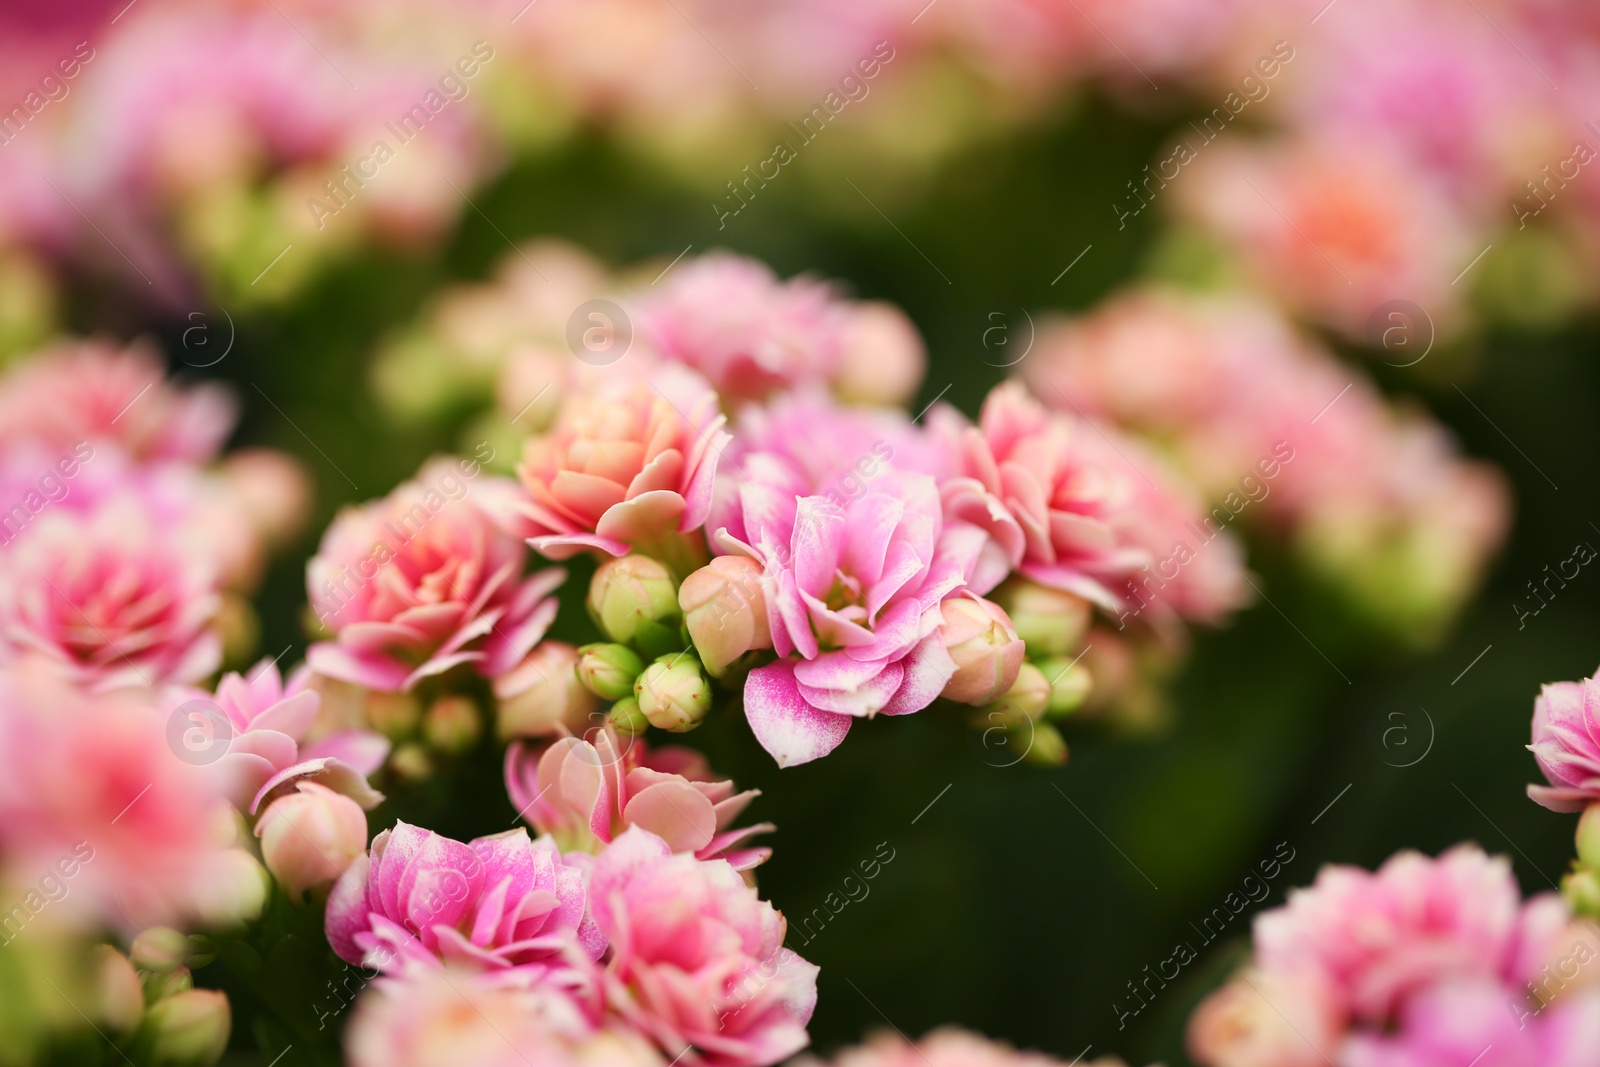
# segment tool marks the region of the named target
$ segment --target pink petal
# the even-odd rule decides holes
[[[756,738],[782,768],[812,761],[829,753],[842,742],[850,727],[851,717],[817,710],[801,698],[794,676],[794,666],[791,661],[784,660],[753,670],[747,678],[744,690],[745,713]]]

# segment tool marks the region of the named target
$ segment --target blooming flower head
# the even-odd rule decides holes
[[[102,341],[66,342],[36,354],[0,376],[0,446],[28,440],[63,453],[81,444],[112,443],[138,460],[180,460],[199,463],[214,457],[234,425],[237,407],[225,388],[211,383],[182,388],[167,382],[164,364],[155,351],[140,345],[124,348]]]
[[[125,492],[87,513],[48,511],[36,517],[27,534],[0,556],[0,663],[35,656],[48,660],[77,683],[97,689],[195,682],[212,673],[220,662],[221,644],[213,625],[219,604],[210,561],[185,551],[151,514],[147,501],[137,494]]]
[[[642,739],[623,740],[609,727],[587,738],[565,737],[540,747],[514,743],[507,752],[505,771],[510,801],[538,832],[551,835],[567,850],[598,851],[630,826],[640,826],[668,843],[675,852],[690,852],[702,859],[722,858],[741,870],[757,866],[770,855],[770,849],[742,847],[749,837],[774,829],[769,822],[735,830],[728,828],[760,791],[738,792],[732,781],[714,778],[703,757],[689,748],[671,747],[649,750]]]
[[[716,396],[699,376],[687,371],[662,369],[646,379],[632,378],[598,387],[569,399],[550,432],[529,438],[518,474],[526,495],[515,505],[536,550],[552,558],[566,558],[589,548],[621,557],[631,548],[672,559],[674,551],[653,551],[653,546],[702,526],[709,508],[718,454],[728,440]]]
[[[480,973],[464,967],[449,966],[376,981],[358,1002],[345,1042],[351,1067],[452,1067],[459,1064],[490,1067],[662,1067],[667,1061],[646,1039],[623,1028],[596,1028],[580,1005],[559,987],[538,980],[523,968]]]
[[[1529,785],[1528,793],[1533,800],[1555,811],[1577,812],[1600,799],[1600,673],[1582,681],[1549,683],[1543,687],[1535,703],[1532,725],[1532,742],[1530,746],[1549,785]]]
[[[421,680],[466,663],[493,679],[513,669],[544,634],[557,610],[549,594],[565,577],[560,570],[544,570],[524,578],[527,553],[522,541],[496,524],[470,495],[478,466],[468,461],[436,459],[383,499],[343,511],[324,535],[318,554],[307,567],[310,601],[334,639],[311,647],[307,663],[320,674],[383,691],[410,690]]]
[[[321,710],[321,694],[310,685],[311,673],[303,668],[285,683],[275,663],[264,659],[246,675],[230,672],[221,679],[214,695],[190,688],[175,688],[165,696],[174,713],[188,719],[193,732],[184,733],[196,760],[213,767],[231,801],[238,809],[255,813],[267,796],[294,779],[313,777],[370,809],[382,799],[365,781],[382,764],[390,745],[379,734],[363,730],[341,730],[309,745],[301,745]],[[221,746],[222,754],[213,760],[206,759],[211,746]]]
[[[774,393],[799,386],[824,385],[853,400],[897,405],[910,397],[920,380],[925,359],[920,339],[903,315],[886,305],[849,303],[830,285],[802,276],[783,282],[762,262],[724,252],[715,252],[677,266],[657,290],[637,299],[639,332],[657,354],[697,369],[730,402],[766,399]]]
[[[398,973],[417,963],[457,962],[491,970],[524,965],[561,970],[578,958],[598,959],[606,943],[587,916],[583,874],[565,863],[550,839],[532,841],[522,828],[462,843],[402,822],[374,837],[369,855],[357,859],[340,879],[329,898],[325,923],[329,941],[344,960]]]
[[[617,837],[595,862],[589,885],[594,920],[611,945],[602,980],[608,1011],[650,1038],[670,1057],[692,1050],[701,1062],[732,1067],[769,1067],[807,1045],[806,1027],[815,1005],[817,968],[783,946],[785,920],[724,860],[705,861],[677,852],[650,832],[635,826]]]

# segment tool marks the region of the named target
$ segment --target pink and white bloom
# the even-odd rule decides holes
[[[847,1049],[830,1061],[831,1067],[1060,1067],[1060,1061],[1041,1053],[1020,1051],[1007,1045],[955,1027],[941,1027],[914,1044],[898,1033],[880,1032],[861,1045]],[[1099,1058],[1088,1062],[1087,1067],[1110,1067],[1114,1061]]]
[[[102,340],[67,341],[34,354],[0,376],[0,446],[29,441],[64,453],[80,443],[116,445],[135,459],[201,462],[214,458],[234,426],[237,405],[227,390],[216,382],[181,388],[167,381],[165,364],[154,350],[139,344],[125,348]]]
[[[381,691],[410,690],[422,681],[465,663],[492,680],[512,670],[541,639],[556,615],[557,603],[549,595],[564,580],[564,571],[548,569],[524,577],[528,554],[521,540],[498,525],[470,494],[476,464],[437,458],[383,499],[343,511],[325,533],[317,556],[309,563],[307,582],[312,606],[334,639],[311,647],[307,662],[317,673]]]
[[[374,837],[369,855],[358,858],[339,880],[328,900],[325,924],[328,939],[342,959],[397,974],[412,964],[463,963],[486,969],[528,966],[541,971],[566,971],[580,961],[599,959],[607,942],[588,916],[583,871],[566,863],[550,838],[534,841],[520,828],[462,843],[402,822]]]
[[[1529,798],[1554,811],[1579,812],[1600,798],[1600,672],[1589,678],[1576,682],[1558,682],[1545,685],[1536,700],[1532,723],[1532,742],[1528,747],[1534,754],[1549,786],[1529,785]]]
[[[726,1067],[770,1067],[808,1044],[806,1028],[815,1006],[817,968],[783,946],[786,921],[725,860],[704,861],[680,852],[639,826],[620,834],[595,861],[589,884],[594,920],[611,945],[601,978],[607,1011],[651,1039],[669,1057],[693,1049],[698,1062]]]
[[[761,563],[773,647],[781,659],[750,672],[744,688],[745,711],[756,737],[783,767],[827,754],[843,740],[854,718],[919,712],[937,697],[957,669],[940,636],[942,600],[964,586],[984,542],[984,531],[964,523],[946,523],[933,477],[892,471],[876,477],[861,494],[837,503],[824,496],[797,496],[778,485],[750,481],[737,486],[743,540],[726,530],[718,533],[721,549],[748,554]]]
[[[460,1064],[491,1067],[663,1067],[667,1061],[645,1038],[623,1027],[596,1027],[581,1004],[561,989],[520,968],[483,972],[458,966],[413,971],[400,978],[380,978],[360,997],[344,1041],[350,1067],[455,1067]]]
[[[175,688],[164,696],[174,715],[183,713],[193,725],[197,747],[221,743],[224,753],[208,763],[235,807],[254,815],[270,793],[294,791],[289,781],[311,778],[370,809],[383,799],[366,781],[382,764],[389,751],[389,741],[373,731],[354,729],[336,731],[310,744],[303,744],[321,711],[321,695],[311,684],[311,671],[301,668],[285,683],[274,662],[263,659],[246,675],[230,672],[221,679],[214,694],[191,688]]]
[[[564,851],[597,852],[631,826],[639,826],[667,842],[674,852],[691,853],[702,859],[725,859],[738,870],[751,869],[768,859],[771,849],[746,847],[747,839],[775,829],[769,822],[732,830],[730,825],[760,792],[756,790],[737,791],[733,781],[714,777],[703,756],[693,750],[675,746],[650,750],[642,739],[622,739],[609,727],[583,738],[565,737],[538,748],[518,741],[506,754],[505,775],[511,802],[539,833],[552,835]]]
[[[27,534],[0,556],[0,663],[40,656],[77,683],[100,691],[118,687],[193,683],[211,674],[219,665],[222,645],[213,625],[219,605],[214,570],[207,558],[185,551],[151,512],[148,502],[136,493],[123,493],[89,512],[46,511],[35,518]]]
[[[729,441],[716,395],[697,374],[675,368],[652,371],[648,380],[633,378],[587,390],[567,400],[550,432],[528,439],[518,473],[524,493],[512,507],[533,547],[550,558],[563,559],[589,549],[620,557],[632,549],[670,559],[680,554],[657,547],[677,534],[688,534],[703,525],[710,505],[719,452]]]

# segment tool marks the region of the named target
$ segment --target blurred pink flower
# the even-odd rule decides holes
[[[570,397],[550,432],[529,438],[518,472],[525,494],[515,505],[535,548],[550,558],[566,559],[588,548],[619,556],[632,548],[673,559],[672,551],[652,553],[652,546],[676,533],[690,533],[705,523],[719,454],[729,440],[716,396],[696,373],[664,368],[650,373],[649,379],[630,378]]]
[[[214,695],[199,689],[175,688],[163,697],[174,715],[181,711],[193,725],[197,746],[222,745],[224,754],[209,763],[235,808],[255,814],[268,794],[293,792],[291,781],[311,777],[371,809],[383,798],[365,780],[383,764],[390,746],[382,736],[367,730],[346,730],[331,734],[312,744],[301,745],[321,709],[321,695],[310,686],[310,671],[302,668],[285,684],[274,662],[264,659],[246,675],[230,672],[221,679]]]
[[[823,496],[798,496],[778,485],[752,481],[740,486],[741,522],[747,541],[723,534],[720,548],[749,555],[763,564],[763,585],[777,662],[751,671],[744,688],[745,711],[757,738],[782,766],[806,762],[828,753],[842,741],[854,717],[919,712],[937,697],[957,668],[939,634],[943,598],[963,588],[983,543],[983,531],[964,523],[945,523],[933,477],[888,471],[874,479],[862,493],[840,503]]]
[[[898,1033],[879,1032],[862,1045],[846,1049],[830,1061],[831,1067],[1059,1067],[1060,1061],[1041,1053],[1020,1051],[1007,1045],[955,1027],[943,1027],[928,1034],[914,1044]],[[1109,1067],[1108,1061],[1098,1060],[1089,1062],[1088,1067]]]
[[[805,1028],[815,1007],[817,968],[782,946],[786,922],[727,862],[674,853],[665,841],[635,826],[617,837],[595,861],[589,884],[594,919],[612,947],[604,966],[603,987],[608,1011],[653,1040],[665,1054],[676,1057],[693,1047],[700,1062],[727,1067],[768,1067],[799,1051],[809,1041]]]
[[[705,375],[727,403],[764,399],[781,390],[820,384],[869,403],[902,404],[920,383],[925,356],[919,336],[902,314],[887,305],[858,304],[845,300],[834,287],[802,275],[784,283],[763,262],[725,252],[713,252],[676,267],[658,290],[640,296],[636,303],[639,333],[657,355],[686,364]]]
[[[400,978],[379,978],[360,999],[344,1043],[350,1067],[528,1067],[663,1067],[666,1061],[643,1037],[621,1028],[597,1029],[580,1005],[559,988],[540,980],[523,967],[481,973],[468,968],[449,966],[415,971]]]
[[[1496,982],[1470,979],[1437,985],[1416,995],[1405,1007],[1393,1033],[1365,1032],[1350,1036],[1339,1059],[1341,1067],[1561,1067],[1581,1067],[1592,1062],[1600,1045],[1600,996],[1588,994],[1562,999],[1541,1008],[1531,1020],[1518,1017],[1531,1009]]]
[[[558,569],[544,569],[524,578],[528,554],[520,539],[501,528],[470,495],[477,464],[438,457],[383,499],[343,510],[324,535],[318,554],[308,565],[307,582],[311,605],[335,639],[312,646],[307,662],[317,673],[383,691],[409,690],[425,679],[466,663],[491,680],[512,670],[543,636],[556,614],[557,604],[549,595],[566,575]]]
[[[177,460],[201,462],[214,458],[232,429],[237,408],[230,394],[215,382],[180,388],[168,382],[164,363],[153,349],[138,345],[126,347],[94,340],[64,342],[38,352],[6,371],[0,382],[0,446],[29,440],[47,448],[68,451],[82,442],[116,444],[137,460]]]
[[[623,739],[609,726],[588,738],[566,737],[538,747],[519,742],[509,746],[504,770],[511,803],[538,832],[553,835],[564,851],[597,852],[631,826],[640,826],[667,842],[674,852],[689,852],[702,859],[725,859],[738,870],[753,868],[768,859],[771,849],[742,847],[750,837],[775,829],[769,822],[734,830],[728,828],[760,791],[737,792],[733,781],[715,778],[702,755],[681,746],[649,750],[642,738]]]
[[[213,625],[219,604],[212,563],[174,543],[140,494],[124,492],[89,512],[46,511],[34,519],[26,536],[0,555],[0,663],[36,656],[51,662],[75,682],[95,689],[197,682],[219,666],[222,645]]]
[[[566,864],[550,839],[531,840],[522,828],[462,843],[402,822],[374,837],[369,856],[359,857],[339,880],[328,900],[325,924],[328,939],[342,959],[396,974],[417,963],[458,962],[492,970],[525,965],[539,971],[567,969],[582,959],[598,960],[607,942],[588,916],[583,872]]]
[[[1532,722],[1532,742],[1528,747],[1534,754],[1549,786],[1529,785],[1529,797],[1552,811],[1577,812],[1600,799],[1600,673],[1582,681],[1549,683],[1543,687],[1536,701]]]
[[[227,868],[230,823],[227,804],[200,769],[174,756],[166,735],[166,719],[143,689],[94,696],[65,684],[59,675],[36,662],[0,669],[0,853],[7,873],[28,881],[65,860],[73,863],[69,909],[84,909],[94,918],[125,930],[194,916]]]

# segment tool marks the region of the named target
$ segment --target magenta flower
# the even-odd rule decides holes
[[[962,587],[983,544],[984,532],[968,524],[944,522],[933,477],[888,472],[841,505],[821,496],[797,497],[777,487],[751,482],[740,487],[742,526],[748,541],[721,533],[722,547],[744,552],[761,562],[771,633],[779,661],[750,672],[744,692],[746,714],[759,741],[783,767],[824,756],[842,741],[854,717],[919,712],[937,697],[957,668],[940,638],[942,600]]]
[[[1545,685],[1536,701],[1532,722],[1532,742],[1528,747],[1534,754],[1549,786],[1530,785],[1527,792],[1531,799],[1554,811],[1578,812],[1600,798],[1600,673],[1578,682],[1558,682]]]
[[[184,734],[200,750],[216,743],[225,747],[222,755],[209,764],[222,782],[224,791],[238,809],[255,814],[269,794],[294,792],[293,780],[312,778],[370,809],[383,799],[366,781],[383,763],[391,746],[382,736],[367,730],[346,730],[331,734],[309,745],[301,745],[321,709],[321,695],[310,686],[311,672],[299,670],[285,684],[274,662],[264,659],[245,676],[230,672],[221,679],[214,695],[198,690],[177,687],[164,698],[174,713],[185,712],[195,732]]]
[[[634,379],[581,392],[567,400],[550,432],[528,439],[518,472],[525,494],[514,506],[533,547],[550,558],[564,559],[591,548],[620,557],[632,548],[670,560],[680,554],[657,546],[703,525],[709,508],[718,455],[729,440],[716,396],[699,376],[679,368],[652,371],[649,381]]]
[[[29,441],[59,452],[69,452],[79,444],[114,443],[136,459],[201,462],[215,457],[236,420],[236,404],[224,387],[211,383],[181,389],[167,382],[165,365],[154,350],[138,345],[122,348],[103,341],[66,342],[37,353],[0,376],[0,446]]]
[[[193,683],[211,674],[219,664],[222,644],[212,626],[219,604],[213,568],[205,558],[185,550],[157,520],[142,496],[125,492],[89,512],[47,511],[35,517],[27,535],[0,555],[0,663],[38,656],[54,664],[76,683],[103,691],[117,687]]]
[[[491,679],[512,670],[544,635],[558,608],[549,595],[565,577],[561,570],[544,570],[524,578],[528,554],[520,539],[499,527],[469,494],[477,464],[437,458],[383,499],[343,511],[324,535],[318,554],[307,567],[310,602],[335,639],[311,647],[307,662],[317,673],[381,691],[402,691],[461,664],[467,664]]]
[[[358,858],[340,879],[329,898],[324,926],[331,945],[344,960],[398,974],[414,963],[460,962],[490,969],[535,965],[544,970],[565,969],[578,959],[598,960],[606,943],[587,914],[583,876],[579,869],[566,864],[550,839],[530,840],[526,830],[518,829],[462,843],[402,822],[374,837],[369,855]]]
[[[596,859],[590,879],[590,899],[595,921],[612,946],[602,974],[607,1010],[654,1041],[671,1058],[694,1048],[701,1062],[724,1067],[768,1067],[802,1049],[809,1041],[805,1028],[815,1007],[817,968],[782,946],[786,924],[780,913],[761,899],[730,864],[674,853],[666,842],[637,826],[623,833]]]
[[[844,300],[833,286],[802,276],[783,282],[761,262],[725,252],[714,252],[677,266],[661,285],[635,302],[639,333],[658,355],[699,370],[728,402],[759,400],[798,386],[823,385],[850,399],[868,403],[897,404],[908,399],[921,379],[925,357],[920,337],[902,313],[883,304],[857,304]]]
[[[505,775],[511,802],[539,833],[553,835],[564,850],[597,852],[631,826],[639,826],[667,842],[674,852],[691,853],[702,859],[725,859],[738,870],[753,868],[768,859],[771,849],[740,847],[751,837],[775,829],[769,822],[735,830],[728,827],[760,792],[754,789],[738,793],[732,781],[714,778],[702,756],[687,748],[671,747],[649,750],[642,739],[623,740],[609,727],[587,739],[566,736],[540,748],[517,742],[506,752]]]

